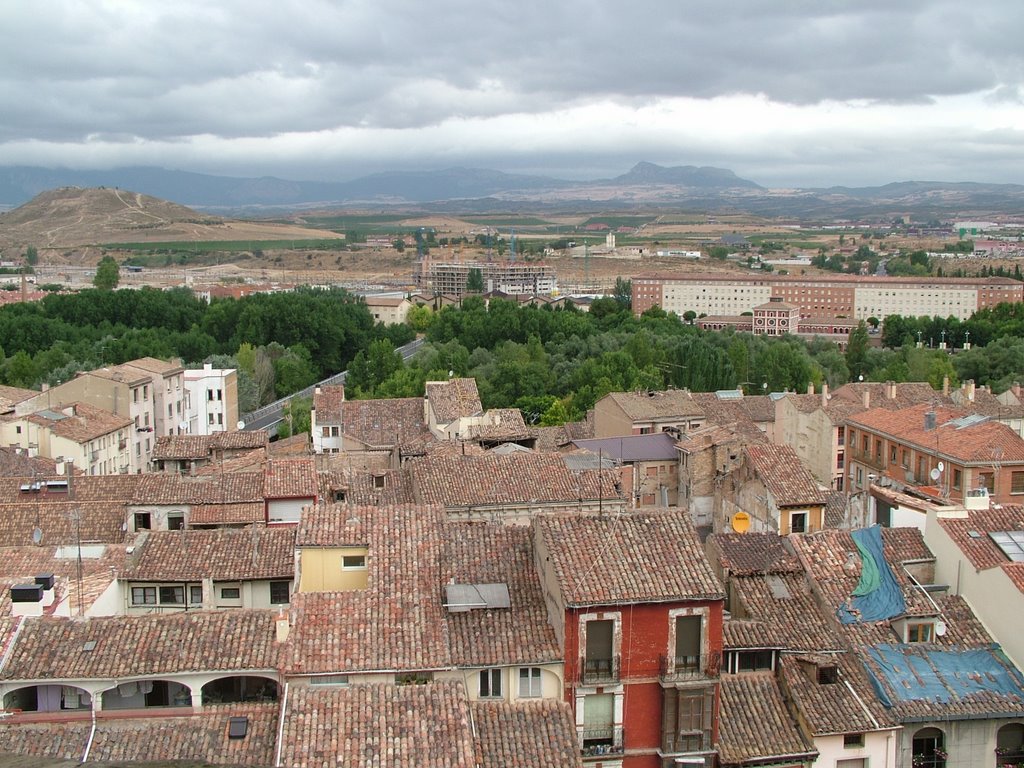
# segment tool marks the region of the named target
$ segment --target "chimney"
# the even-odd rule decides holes
[[[864,409],[866,410],[870,408],[870,391],[866,386],[862,392],[862,404]]]
[[[814,386],[813,382],[809,382],[807,386],[807,394],[809,395],[813,395],[814,393]]]
[[[1021,396],[1021,383],[1014,381],[1010,388],[1010,389],[1014,396],[1019,400]]]
[[[829,397],[828,385],[827,381],[822,383],[821,396],[821,403],[822,407],[828,406],[827,405]]]
[[[936,429],[936,413],[933,411],[929,411],[924,414],[924,431],[930,431]]]
[[[278,643],[283,643],[287,641],[290,631],[290,624],[288,615],[283,611],[278,614],[276,621],[276,639]]]
[[[204,363],[204,371],[212,371],[212,363]]]
[[[896,382],[891,380],[886,382],[885,387],[886,393],[886,397],[891,400],[895,400],[897,393],[897,387]]]
[[[944,397],[949,395],[950,382],[948,376],[943,376],[943,386],[942,390]]]
[[[972,379],[968,379],[964,384],[964,388],[966,396],[968,401],[973,403],[975,399],[975,381]]]

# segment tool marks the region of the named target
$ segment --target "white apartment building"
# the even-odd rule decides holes
[[[236,430],[239,418],[237,382],[237,375],[235,369],[214,369],[211,364],[204,364],[203,369],[190,369],[184,371],[185,402],[187,433],[197,435],[210,435],[220,432]]]

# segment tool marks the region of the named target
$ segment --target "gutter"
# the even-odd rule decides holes
[[[289,692],[289,684],[286,680],[284,683],[284,694],[282,698],[281,707],[277,732],[277,743],[274,764],[276,768],[280,768],[283,748],[283,732]]]
[[[94,705],[91,709],[91,728],[83,756],[80,762],[84,763],[88,761],[91,748],[93,744],[97,726],[96,710]]]

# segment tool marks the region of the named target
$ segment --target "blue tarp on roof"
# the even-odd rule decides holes
[[[883,544],[880,526],[876,525],[869,528],[852,531],[852,537],[862,560],[861,580],[851,596],[837,611],[838,619],[845,624],[880,621],[901,615],[907,610],[902,591],[883,553]]]
[[[892,707],[894,698],[900,701],[914,701],[925,700],[944,704],[976,694],[991,693],[1017,697],[1024,702],[1024,679],[997,647],[966,650],[947,649],[911,644],[881,644],[868,647],[866,652],[871,663],[866,665],[876,692],[885,707]]]

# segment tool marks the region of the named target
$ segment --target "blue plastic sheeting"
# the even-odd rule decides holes
[[[880,526],[876,525],[869,528],[852,531],[852,537],[862,559],[862,575],[860,583],[847,602],[838,608],[837,615],[842,624],[881,621],[901,615],[905,612],[906,606],[902,591],[883,553],[883,544]]]
[[[885,707],[893,707],[893,699],[901,701],[914,701],[925,700],[943,704],[983,693],[1016,696],[1024,700],[1024,679],[1000,651],[992,648],[965,650],[940,650],[932,647],[909,644],[883,644],[867,647],[866,652],[871,663],[866,665],[876,692]]]

